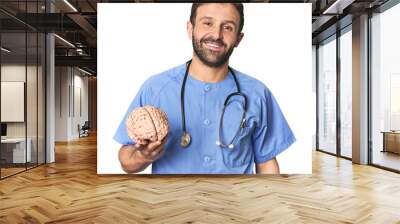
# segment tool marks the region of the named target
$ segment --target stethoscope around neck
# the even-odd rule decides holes
[[[245,125],[245,116],[247,108],[247,99],[246,95],[242,93],[236,76],[233,70],[228,66],[228,68],[232,75],[234,79],[236,86],[237,92],[230,93],[225,99],[220,118],[218,134],[218,140],[216,141],[216,145],[222,148],[228,148],[233,149],[235,144],[233,144],[241,130]],[[243,110],[239,125],[232,139],[228,143],[224,143],[221,137],[221,133],[223,125],[223,118],[225,111],[226,107],[228,106],[230,102],[229,100],[235,96],[240,96],[244,98]],[[181,147],[185,148],[189,146],[191,142],[191,135],[187,132],[186,128],[185,117],[185,111],[184,100],[185,86],[188,75],[189,67],[190,69],[191,59],[186,64],[186,71],[183,80],[181,88],[181,107],[182,127],[183,133],[181,137],[181,141],[180,143]]]

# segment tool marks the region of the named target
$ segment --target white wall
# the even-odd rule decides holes
[[[45,135],[44,127],[45,123],[44,118],[44,84],[43,79],[44,75],[41,66],[31,65],[25,66],[25,64],[12,63],[14,64],[3,64],[1,67],[1,81],[8,82],[6,81],[15,82],[26,82],[26,106],[21,109],[26,110],[27,120],[22,122],[7,122],[7,137],[12,138],[22,138],[26,136],[30,139],[32,155],[32,161],[36,162],[37,154],[38,153],[39,163],[44,163],[44,133]],[[7,110],[10,108],[1,108],[2,111]],[[7,97],[6,95],[1,97]]]
[[[67,141],[67,132],[68,134],[67,127],[67,117],[69,116],[68,111],[68,87],[69,83],[68,78],[69,80],[68,71],[69,71],[68,67],[56,67],[55,70],[55,108],[55,141]]]
[[[26,70],[25,63],[24,65],[14,64],[9,64],[7,65],[2,65],[1,68],[1,81],[18,81],[25,82],[25,78]],[[10,137],[25,137],[25,123],[23,122],[7,122],[7,136]],[[32,72],[28,72],[33,69],[31,68],[33,67],[29,66],[27,67],[28,73],[29,74]],[[1,108],[1,110],[5,110],[7,108]]]
[[[1,81],[12,81],[25,82],[26,84],[25,76],[27,73],[29,84],[36,86],[36,81],[30,76],[36,76],[36,66],[30,66],[24,67],[26,65],[14,64],[1,65]],[[36,110],[36,100],[34,105],[29,105],[32,102],[36,99],[36,88],[27,88],[27,105],[32,107],[27,110],[27,119],[29,123],[28,126],[28,138],[29,134],[35,132],[36,136],[36,125],[32,123],[33,120],[36,124],[36,113],[32,112]],[[25,137],[25,122],[7,122],[7,137]],[[1,110],[6,110],[6,108],[1,108]]]
[[[85,121],[88,121],[88,77],[86,76],[84,77],[80,75],[84,73],[82,73],[78,70],[74,69],[74,87],[75,91],[74,93],[75,105],[74,109],[75,111],[74,115],[75,115],[73,120],[72,118],[72,134],[74,137],[78,137],[79,133],[78,132],[77,126],[78,124],[83,125]],[[79,107],[81,107],[81,112],[80,114]],[[81,93],[78,93],[79,89]],[[78,97],[79,95],[80,94],[80,98]],[[77,74],[78,71],[78,76]]]
[[[55,141],[67,141],[79,138],[78,128],[78,124],[83,125],[88,119],[88,80],[87,76],[83,76],[84,74],[75,68],[71,67],[56,67],[56,80],[55,87],[56,85],[55,98],[55,130]],[[80,114],[79,107],[81,105],[81,112]]]

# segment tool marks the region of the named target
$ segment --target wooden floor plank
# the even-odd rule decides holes
[[[352,164],[350,161],[341,159],[319,152],[313,152],[313,175],[286,175],[270,176],[266,175],[244,176],[219,176],[213,177],[201,175],[154,176],[96,175],[96,135],[73,142],[56,144],[56,163],[45,165],[0,181],[0,223],[400,223],[400,175],[373,167]]]

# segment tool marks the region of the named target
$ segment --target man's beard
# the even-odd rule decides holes
[[[195,37],[194,33],[192,33],[192,43],[194,51],[198,58],[207,66],[216,68],[220,67],[226,63],[229,59],[234,50],[234,46],[232,46],[225,51],[220,53],[204,48],[201,46],[206,42],[210,42],[216,44],[217,44],[226,48],[228,46],[220,39],[204,38],[204,37],[199,40]]]

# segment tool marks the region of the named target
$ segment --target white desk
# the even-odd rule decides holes
[[[26,155],[25,152],[25,138],[7,138],[5,139],[1,139],[1,144],[8,145],[14,145],[13,150],[13,163],[20,163],[31,162],[31,146],[32,142],[30,138],[27,138],[27,146]],[[24,160],[27,158],[27,161]]]

